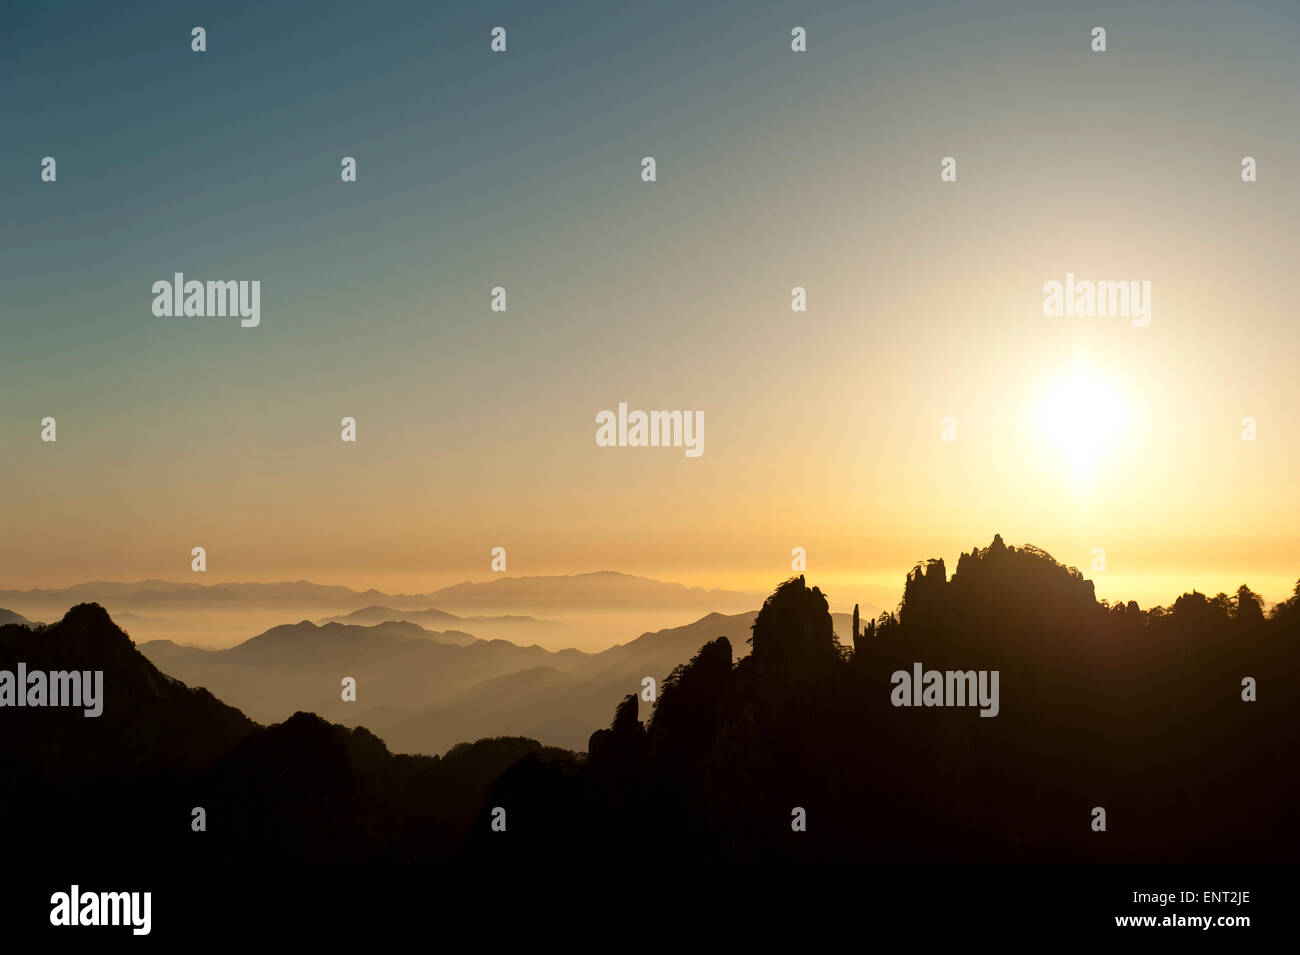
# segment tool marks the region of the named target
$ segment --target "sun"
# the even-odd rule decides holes
[[[1044,450],[1050,464],[1065,468],[1077,486],[1090,486],[1105,463],[1114,458],[1124,445],[1132,430],[1132,402],[1128,393],[1117,382],[1095,370],[1087,361],[1079,360],[1067,371],[1049,381],[1041,390],[1034,402],[1036,445]]]

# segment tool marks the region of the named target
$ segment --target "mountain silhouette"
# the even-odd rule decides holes
[[[471,837],[495,856],[568,851],[611,863],[646,845],[671,845],[676,860],[1021,863],[1279,863],[1294,859],[1300,840],[1295,809],[1298,778],[1294,760],[1280,758],[1297,724],[1296,638],[1300,635],[1300,591],[1265,618],[1258,598],[1243,586],[1234,597],[1187,594],[1168,609],[1096,602],[1091,583],[1032,545],[1015,549],[999,538],[962,556],[950,578],[940,560],[925,561],[909,573],[900,610],[868,622],[846,647],[836,636],[824,595],[798,577],[780,586],[757,617],[749,656],[734,663],[731,641],[713,640],[667,681],[648,721],[637,720],[633,696],[618,704],[611,726],[592,735],[587,763],[539,759],[498,779],[492,798],[503,805],[555,805],[561,796],[586,802],[565,808],[593,825],[540,830],[527,842],[492,841],[477,827]],[[985,719],[973,707],[895,707],[892,676],[919,663],[929,670],[1000,671],[1000,713]],[[1267,688],[1268,698],[1244,701],[1243,679]],[[1094,829],[1097,808],[1106,812],[1106,830]]]
[[[62,589],[0,590],[0,606],[11,607],[30,618],[59,619],[73,605],[93,602],[105,607],[120,622],[130,621],[133,637],[226,649],[257,633],[289,621],[307,619],[323,623],[374,624],[405,619],[439,631],[457,631],[485,639],[502,639],[523,645],[537,643],[554,650],[577,647],[587,651],[607,649],[613,636],[680,625],[711,611],[741,612],[759,606],[761,595],[693,587],[610,571],[583,574],[500,578],[480,583],[464,582],[429,594],[395,594],[308,582],[198,584],[151,580],[136,582],[93,581]]]
[[[440,754],[462,740],[501,735],[521,735],[570,749],[583,749],[592,730],[604,722],[609,702],[648,676],[661,681],[702,642],[721,633],[739,637],[748,631],[754,614],[710,614],[687,626],[650,633],[593,655],[570,649],[556,652],[499,640],[462,642],[466,634],[428,631],[413,623],[387,623],[371,626],[301,623],[276,627],[228,650],[210,651],[157,640],[141,643],[140,649],[153,663],[190,685],[203,686],[263,723],[284,720],[298,710],[313,711],[335,722],[367,725],[402,753]],[[358,682],[358,702],[344,704],[338,692],[342,676],[353,676]]]
[[[631,688],[640,689],[645,677],[662,683],[678,665],[688,660],[701,643],[722,634],[742,639],[754,620],[754,613],[727,615],[712,613],[686,626],[642,634],[636,639],[595,654],[584,655],[569,666],[542,665],[493,678],[463,691],[455,699],[410,711],[386,711],[368,715],[369,725],[402,752],[438,752],[456,740],[519,733],[565,749],[583,750],[592,730],[604,723],[611,699],[618,699]]]
[[[523,647],[501,640],[482,641],[457,631],[449,634],[429,631],[414,623],[394,622],[365,626],[332,623],[318,626],[305,619],[297,624],[277,626],[229,649],[218,651],[179,646],[162,640],[141,643],[140,651],[186,683],[205,686],[261,721],[280,721],[298,710],[311,710],[338,722],[363,719],[368,709],[378,705],[387,709],[414,710],[453,696],[482,681],[535,666],[571,667],[586,656],[575,650],[552,652],[537,646]],[[357,703],[343,703],[339,692],[343,677],[357,680]]]
[[[694,587],[611,571],[601,571],[583,574],[524,577],[504,577],[484,582],[467,582],[443,588],[430,595],[432,603],[440,607],[453,606],[465,609],[495,610],[508,607],[529,611],[547,608],[575,608],[587,612],[608,608],[631,609],[660,609],[667,606],[688,609],[742,608],[753,605],[755,595],[742,592]]]
[[[430,629],[441,629],[444,634],[460,633],[469,638],[459,642],[467,643],[476,638],[509,640],[515,643],[546,640],[553,645],[568,638],[571,627],[558,621],[542,620],[527,615],[461,616],[434,608],[419,610],[406,610],[376,605],[367,607],[345,614],[330,616],[317,621],[321,625],[333,622],[349,624],[369,625],[397,621],[414,623]]]
[[[674,863],[763,861],[1252,864],[1292,862],[1300,843],[1296,810],[1298,771],[1288,752],[1296,721],[1300,591],[1268,612],[1247,586],[1230,595],[1185,594],[1167,609],[1098,602],[1088,581],[1034,546],[1010,547],[999,538],[962,556],[950,577],[942,560],[924,561],[908,574],[900,607],[838,634],[825,594],[799,576],[779,585],[739,634],[704,636],[662,682],[652,708],[639,698],[640,684],[622,677],[608,687],[609,727],[591,732],[584,754],[505,734],[454,747],[441,757],[397,755],[371,729],[347,728],[303,711],[268,727],[160,672],[98,606],[77,606],[51,627],[0,626],[0,667],[104,669],[104,715],[88,720],[79,709],[0,709],[0,812],[23,823],[8,837],[14,851],[66,851],[73,860],[109,851],[175,864],[295,862],[480,860],[492,864],[570,862],[614,865],[654,846],[670,846]],[[304,668],[315,644],[332,651],[374,639],[447,655],[475,650],[418,637],[298,625],[247,642],[243,655],[298,648]],[[922,670],[998,673],[998,705],[901,705],[898,679]],[[494,679],[560,687],[570,673],[540,666]],[[701,620],[691,639],[738,622],[719,615]],[[640,662],[650,635],[616,650]],[[192,808],[205,808],[207,832],[191,830]]]
[[[0,625],[13,624],[27,625],[32,622],[25,617],[13,611],[2,608],[0,608]]]
[[[392,756],[383,742],[366,730],[333,725],[312,714],[299,713],[278,724],[264,728],[202,689],[191,689],[159,671],[97,605],[77,605],[58,623],[38,632],[19,625],[0,626],[0,668],[13,669],[20,660],[29,670],[103,670],[105,698],[102,715],[87,719],[80,708],[29,707],[0,709],[0,815],[24,822],[10,831],[14,850],[87,861],[113,855],[151,863],[186,864],[328,861],[410,861],[452,857],[459,853],[493,781],[522,756],[543,748],[528,739],[487,739],[455,747],[443,757]],[[194,808],[205,810],[207,831],[192,830]]]
[[[305,580],[293,582],[204,584],[155,580],[132,582],[91,581],[65,588],[0,591],[0,602],[12,606],[68,607],[79,602],[94,602],[122,609],[179,608],[284,607],[317,606],[353,610],[379,605],[408,610],[451,606],[497,614],[510,608],[575,607],[587,612],[603,609],[707,609],[753,606],[755,594],[693,587],[610,571],[581,574],[500,578],[484,582],[464,582],[425,594],[387,594],[372,588],[361,592],[344,586],[316,584]]]

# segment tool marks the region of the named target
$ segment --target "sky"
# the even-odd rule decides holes
[[[207,581],[300,579],[408,592],[492,577],[491,548],[505,546],[511,576],[616,570],[701,586],[767,591],[790,574],[793,547],[837,610],[900,583],[912,564],[990,543],[1035,544],[1094,579],[1099,597],[1166,604],[1184,590],[1230,591],[1244,581],[1272,601],[1288,596],[1300,572],[1294,238],[1300,171],[1296,5],[1197,3],[668,3],[52,3],[0,8],[0,263],[0,587],[56,587],[90,579],[191,579],[191,548],[207,548]],[[154,316],[152,285],[178,272],[191,279],[261,281],[261,323]],[[702,411],[705,449],[598,447],[595,416],[618,407]],[[1045,316],[1043,284],[1066,277],[1151,282],[1151,320]],[[357,158],[357,182],[340,181],[341,157]],[[1258,182],[1241,181],[1241,157],[1257,158]],[[207,52],[190,51],[191,27],[207,29]],[[1092,27],[1107,28],[1107,52],[1091,52]],[[807,28],[807,52],[790,50],[792,27]],[[493,287],[507,288],[508,311],[489,309]],[[490,51],[494,26],[507,28],[507,52]],[[957,159],[957,181],[939,181],[944,156]],[[358,441],[340,440],[342,417],[356,418]],[[642,157],[656,157],[657,182],[641,181]],[[807,312],[791,312],[793,287],[807,289]],[[57,181],[40,181],[44,156],[57,159]],[[57,441],[41,441],[43,417],[57,419]]]

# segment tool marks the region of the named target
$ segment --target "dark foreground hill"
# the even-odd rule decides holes
[[[961,558],[952,576],[935,560],[910,574],[899,613],[869,621],[841,643],[822,594],[799,577],[778,587],[753,623],[751,652],[742,660],[727,636],[708,641],[662,685],[649,722],[638,720],[636,697],[609,701],[616,715],[582,755],[507,736],[459,746],[441,758],[394,755],[370,730],[338,727],[306,712],[264,728],[203,691],[186,688],[154,668],[97,605],[78,606],[53,627],[0,627],[0,670],[103,669],[104,715],[87,719],[80,709],[0,708],[0,802],[10,851],[90,859],[121,852],[140,862],[176,864],[355,861],[615,862],[652,854],[677,861],[820,860],[875,862],[1293,862],[1298,850],[1297,767],[1291,756],[1297,713],[1296,639],[1300,636],[1300,593],[1265,616],[1255,595],[1186,595],[1168,610],[1098,604],[1088,581],[1035,549],[1006,547],[1000,539]],[[969,674],[971,696],[952,706],[964,678],[945,682],[946,673]],[[938,671],[904,692],[900,675]],[[196,807],[204,809],[206,832],[193,831]]]
[[[284,862],[413,861],[455,856],[493,781],[522,756],[543,749],[535,741],[518,738],[486,739],[456,747],[444,757],[395,756],[368,730],[343,728],[302,712],[275,726],[262,727],[201,689],[191,689],[156,669],[96,604],[74,606],[60,623],[38,631],[15,625],[0,627],[0,669],[14,672],[21,661],[28,671],[104,671],[103,714],[88,718],[79,707],[0,707],[0,817],[9,823],[7,838],[13,851],[41,859],[88,860],[123,859],[138,863]],[[202,809],[207,831],[195,831],[195,809]]]
[[[1300,590],[1266,619],[1257,597],[1243,586],[1235,596],[1187,594],[1167,610],[1097,603],[1090,582],[1031,546],[1017,550],[999,539],[964,556],[950,579],[941,560],[928,562],[910,573],[900,613],[869,622],[843,647],[835,636],[825,597],[798,577],[779,587],[757,616],[750,655],[736,664],[729,640],[713,640],[667,682],[647,726],[637,720],[632,697],[618,707],[611,728],[593,734],[585,764],[531,757],[510,769],[494,786],[492,804],[543,807],[548,814],[507,842],[478,825],[471,836],[475,851],[494,857],[574,851],[575,832],[587,840],[584,851],[624,857],[650,845],[680,858],[725,861],[833,860],[866,862],[1147,863],[1288,863],[1300,854],[1300,774],[1292,753],[1298,714],[1297,641],[1300,636]],[[932,702],[955,701],[946,673],[969,674],[972,695],[978,695],[978,673],[998,673],[996,706],[928,705],[929,686],[899,691],[916,669],[946,675]]]

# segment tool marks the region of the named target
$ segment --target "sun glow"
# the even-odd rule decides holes
[[[1079,361],[1067,372],[1051,381],[1039,392],[1034,404],[1035,431],[1038,443],[1048,452],[1049,458],[1067,469],[1077,486],[1087,486],[1092,483],[1102,465],[1122,448],[1132,431],[1133,417],[1131,396],[1112,380],[1094,370],[1088,363]]]

